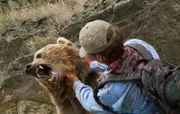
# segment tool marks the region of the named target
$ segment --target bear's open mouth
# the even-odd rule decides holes
[[[49,82],[50,81],[56,83],[60,82],[59,81],[59,73],[49,66],[44,64],[39,64],[41,65],[38,65],[36,69],[35,74],[37,78],[47,78]]]

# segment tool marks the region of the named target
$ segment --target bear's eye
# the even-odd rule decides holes
[[[71,45],[73,44],[69,43],[66,45],[73,46]]]
[[[43,55],[39,54],[35,57],[37,58],[41,58],[42,56]]]

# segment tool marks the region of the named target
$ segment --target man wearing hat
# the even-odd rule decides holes
[[[131,39],[127,41],[123,44],[123,37],[122,32],[119,28],[114,26],[107,22],[102,20],[96,20],[86,24],[81,30],[79,36],[79,40],[82,47],[80,49],[80,57],[90,56],[92,60],[96,60],[99,62],[107,64],[108,66],[107,70],[99,77],[98,81],[99,83],[105,78],[109,75],[118,75],[133,72],[133,65],[139,60],[144,58],[136,49],[125,45],[129,44],[136,43],[140,44],[147,49],[154,59],[160,59],[157,53],[153,47],[147,43],[141,40],[135,39]],[[86,85],[79,80],[76,75],[70,74],[66,74],[66,78],[67,84],[73,88],[75,92],[77,98],[83,107],[87,110],[95,114],[112,114],[110,113],[118,114],[122,113],[149,114],[156,114],[157,112],[156,108],[152,102],[148,100],[147,94],[141,86],[141,82],[140,84],[134,81],[125,81],[109,82],[98,90],[97,96],[100,102],[108,107],[106,109],[102,107],[98,104],[93,96],[94,95],[93,90],[90,86]]]

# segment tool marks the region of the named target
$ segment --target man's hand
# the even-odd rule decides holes
[[[69,87],[73,87],[73,83],[78,80],[79,80],[77,76],[73,74],[69,73],[66,73],[65,77],[66,83]]]

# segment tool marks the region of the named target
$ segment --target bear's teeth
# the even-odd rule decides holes
[[[54,78],[50,78],[49,80],[48,78],[48,81],[52,81],[53,79]]]
[[[41,76],[39,74],[35,74],[38,75],[36,76],[40,78]]]
[[[36,75],[38,72],[38,68],[36,68],[36,73],[35,71]]]
[[[51,70],[52,75],[54,75],[56,74],[52,71]]]
[[[45,69],[41,66],[39,66],[40,69]]]

